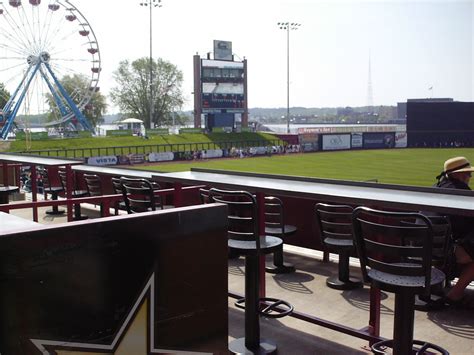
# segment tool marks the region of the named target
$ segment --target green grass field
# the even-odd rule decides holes
[[[444,161],[451,157],[458,156],[464,156],[474,163],[474,148],[454,148],[452,149],[399,149],[332,152],[322,152],[266,157],[222,159],[176,163],[163,163],[153,166],[135,167],[139,169],[167,172],[182,171],[188,170],[193,167],[276,174],[325,178],[360,181],[376,179],[381,183],[420,186],[431,186],[436,182],[435,178],[442,170]]]
[[[258,133],[247,132],[243,133],[222,133],[200,134],[158,135],[150,136],[149,139],[133,136],[121,137],[101,137],[62,139],[52,139],[35,141],[31,141],[31,148],[27,149],[26,142],[19,140],[4,142],[1,147],[3,151],[12,152],[44,150],[66,149],[101,148],[112,147],[164,145],[167,144],[204,143],[255,141],[265,141],[279,139],[273,135],[266,133]],[[124,150],[123,154],[133,153],[133,151]],[[79,150],[77,157],[82,157],[81,152]]]

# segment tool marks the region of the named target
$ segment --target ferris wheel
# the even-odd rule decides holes
[[[92,127],[82,112],[90,107],[91,98],[99,89],[98,83],[101,70],[100,52],[95,34],[86,18],[69,0],[0,0],[0,82],[11,95],[5,106],[0,108],[0,118],[1,138],[6,139],[15,119],[19,115],[52,115],[54,123],[61,123],[92,131]]]

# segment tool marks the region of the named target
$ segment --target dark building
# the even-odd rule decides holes
[[[474,102],[438,101],[423,101],[413,100],[407,102],[407,123],[408,147],[457,147],[466,146],[470,147],[474,146]]]
[[[451,102],[455,101],[451,98],[426,98],[422,99],[408,99],[407,102],[401,102],[397,103],[397,113],[398,119],[405,119],[407,114],[407,103],[414,102],[432,103],[433,102]]]

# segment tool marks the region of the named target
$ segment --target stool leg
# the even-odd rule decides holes
[[[340,290],[346,290],[360,288],[364,285],[360,279],[354,277],[350,277],[349,265],[350,251],[342,251],[337,255],[339,255],[338,266],[338,273],[337,278],[335,275],[330,277],[325,281],[328,287]]]
[[[394,323],[393,340],[393,355],[403,355],[412,353],[414,326],[414,314],[415,294],[411,291],[401,291],[395,295]]]
[[[284,262],[284,260],[283,243],[281,246],[277,248],[273,254],[273,264],[267,264],[266,269],[267,272],[277,274],[294,272],[296,270],[295,269],[294,265],[290,263]]]
[[[277,349],[276,345],[271,341],[264,339],[260,339],[259,310],[259,256],[255,255],[247,255],[245,258],[245,337],[236,339],[229,343],[229,351],[234,354],[268,354],[275,353]]]
[[[46,213],[46,214],[51,215],[60,215],[65,213],[65,210],[59,210],[58,206],[56,205],[55,205],[51,207],[51,210],[47,210]],[[52,191],[51,194],[51,200],[58,200],[58,192],[54,191]]]
[[[79,220],[83,220],[89,218],[85,215],[82,215],[81,212],[81,208],[80,204],[74,204],[74,216],[73,220],[77,221]]]
[[[349,256],[348,254],[343,252],[344,253],[339,254],[338,269],[339,276],[339,280],[345,282],[349,281]]]
[[[247,348],[254,349],[259,347],[260,339],[259,316],[259,286],[258,255],[247,255],[245,258],[245,344]]]
[[[55,214],[59,213],[58,208],[57,204],[56,206],[55,204],[53,207],[52,205],[52,210],[54,214]],[[58,200],[58,194],[56,193],[52,193],[52,195],[51,199],[54,200]]]

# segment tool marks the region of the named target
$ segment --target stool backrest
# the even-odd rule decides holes
[[[210,196],[209,189],[201,188],[199,190],[199,194],[200,200],[202,204],[206,204],[211,202],[210,200]]]
[[[412,277],[424,277],[424,292],[429,292],[431,281],[431,275],[433,244],[433,229],[431,221],[425,216],[419,213],[403,212],[391,212],[372,209],[365,207],[359,207],[354,210],[352,217],[355,242],[360,261],[362,273],[365,281],[370,281],[368,269],[382,272],[395,278]],[[417,220],[416,224],[407,225],[406,220]],[[410,262],[409,259],[417,259],[417,262]]]
[[[43,183],[43,187],[45,191],[50,191],[52,186],[49,177],[48,170],[49,169],[45,168],[40,172],[41,179]]]
[[[280,198],[272,196],[266,196],[264,199],[264,204],[265,228],[273,228],[280,229],[284,235],[285,234],[284,213],[283,203]]]
[[[352,217],[353,207],[346,205],[333,205],[321,203],[317,203],[315,208],[316,216],[319,227],[321,237],[323,241],[327,238],[338,239],[342,240],[353,239],[352,224]]]
[[[209,196],[210,202],[225,203],[228,207],[228,238],[230,239],[256,242],[256,249],[258,253],[260,250],[259,226],[258,215],[258,206],[255,197],[250,193],[246,191],[234,191],[211,188],[209,191]]]
[[[126,207],[129,214],[156,210],[156,203],[153,186],[148,180],[144,179],[136,179],[121,177],[120,179],[122,187],[122,191]]]
[[[121,194],[123,193],[122,189],[122,185],[121,182],[120,177],[112,177],[111,180],[112,184],[115,194]]]
[[[448,274],[450,273],[451,264],[450,258],[453,254],[453,245],[451,225],[448,217],[440,215],[428,215],[422,212],[420,212],[428,218],[432,222],[433,240],[432,265],[444,271],[444,272]],[[423,222],[417,219],[414,220],[406,221],[402,224],[411,225],[423,224]]]
[[[64,169],[58,169],[58,172],[63,189],[67,192],[67,171]],[[72,170],[71,172],[72,176],[71,182],[72,180],[72,190],[75,190],[76,186],[75,174]]]
[[[99,176],[94,174],[84,174],[83,176],[86,183],[87,190],[90,196],[101,196],[102,194],[102,185],[101,180]]]

